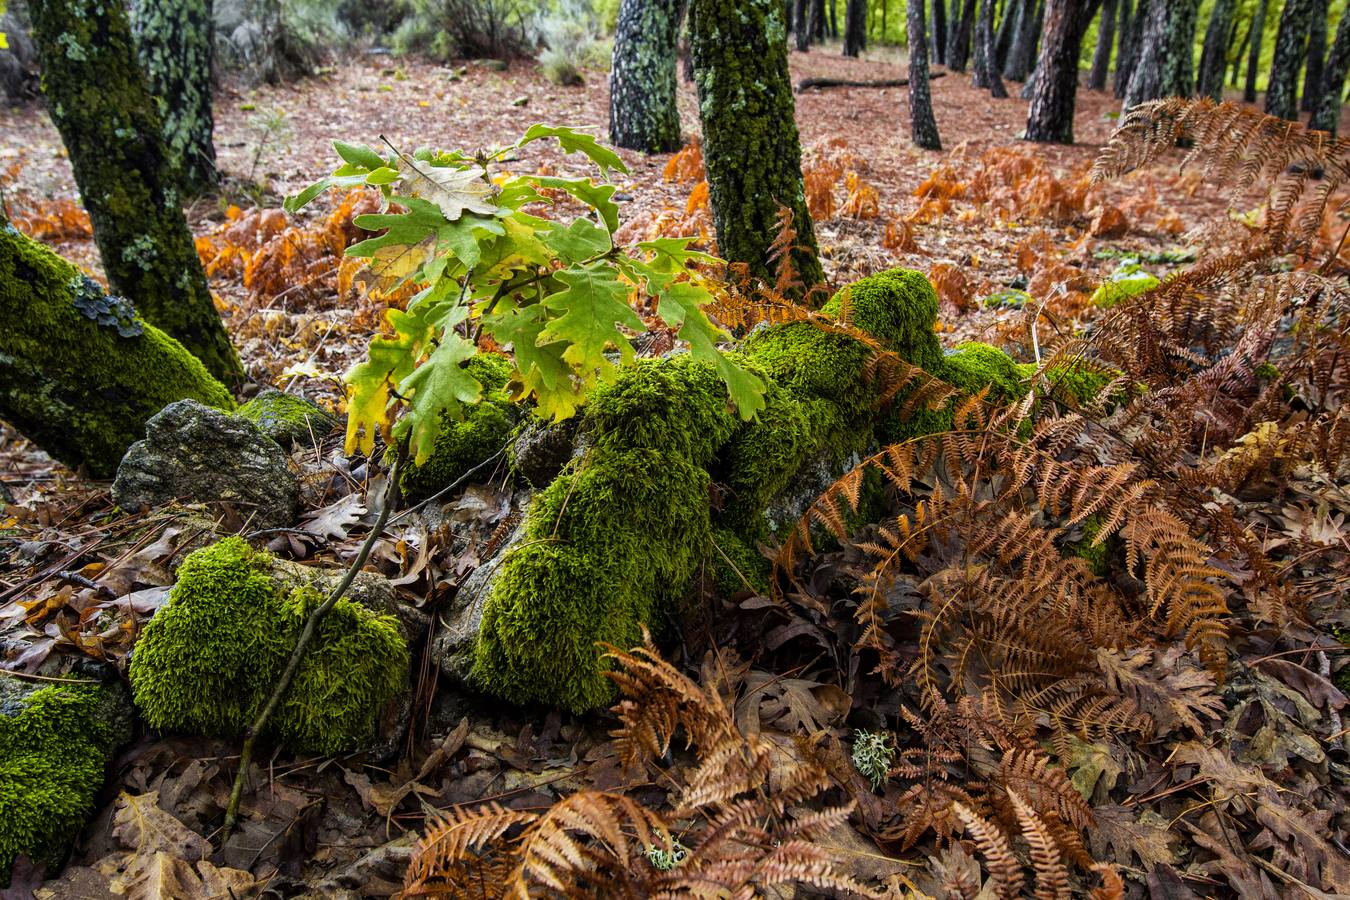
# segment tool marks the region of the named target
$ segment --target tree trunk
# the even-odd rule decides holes
[[[673,152],[682,145],[677,104],[677,58],[680,0],[622,0],[615,30],[610,81],[610,141],[617,146],[649,153]]]
[[[786,35],[778,0],[744,0],[734,5],[718,0],[693,0],[694,26],[693,46],[710,198],[720,254],[729,261],[746,264],[751,274],[773,281],[770,249],[779,228],[779,204],[790,209],[797,234],[790,261],[806,291],[824,282],[813,226],[805,201],[799,140],[785,45]]]
[[[934,54],[939,64],[945,65],[947,61],[947,41],[948,37],[946,0],[933,0],[933,23],[932,44],[934,48]]]
[[[691,47],[691,36],[693,29],[692,19],[693,11],[690,5],[690,0],[680,0],[680,14],[679,18],[682,24],[680,51],[682,55],[682,70],[684,80],[690,82],[694,80],[694,68]],[[785,5],[790,12],[792,0],[785,0]]]
[[[909,80],[909,102],[911,117],[911,137],[914,144],[923,149],[942,150],[931,101],[928,54],[924,6],[923,2],[909,2],[907,6],[907,38],[909,46],[908,72]]]
[[[212,61],[214,38],[212,1],[208,0],[140,0],[134,5],[132,22],[140,61],[161,116],[164,138],[175,161],[179,186],[186,196],[199,196],[215,188],[219,181],[213,144]]]
[[[1342,14],[1324,72],[1319,104],[1312,117],[1310,128],[1328,132],[1334,136],[1337,132],[1340,115],[1341,98],[1344,91],[1347,72],[1350,68],[1350,9]]]
[[[1106,86],[1112,47],[1115,36],[1115,17],[1117,0],[1104,0],[1099,25],[1098,37],[1088,81],[1088,89],[1098,91],[1104,91]]]
[[[1224,77],[1226,70],[1226,57],[1236,10],[1236,0],[1216,0],[1208,25],[1199,67],[1196,92],[1200,96],[1207,96],[1218,102],[1222,98]]]
[[[800,52],[806,52],[809,48],[811,37],[809,18],[810,18],[810,0],[795,0],[795,11],[793,15],[795,43],[796,49]]]
[[[179,343],[139,318],[129,300],[108,295],[79,269],[39,243],[24,236],[0,217],[0,416],[46,452],[73,469],[83,467],[93,478],[111,478],[128,446],[144,437],[144,422],[169,403],[188,397],[229,411],[234,405],[229,393]]]
[[[865,20],[867,9],[867,0],[847,0],[845,11],[845,21],[843,43],[843,56],[856,57],[866,48],[866,25]]]
[[[1247,70],[1243,98],[1245,102],[1256,103],[1257,93],[1256,87],[1262,47],[1264,29],[1268,15],[1268,0],[1258,0],[1258,4],[1253,17]]]
[[[995,43],[995,67],[1000,73],[1004,70],[1011,47],[1017,23],[1022,15],[1028,0],[1006,0],[999,22]]]
[[[1073,143],[1073,122],[1082,37],[1097,5],[1086,0],[1047,0],[1041,52],[1037,64],[1037,76],[1029,110],[1025,139],[1040,142]]]
[[[159,117],[137,62],[124,6],[103,0],[36,0],[30,7],[34,40],[41,58],[43,87],[50,114],[65,143],[109,282],[116,293],[134,298],[144,318],[175,337],[219,379],[231,384],[242,376],[242,368],[217,313],[184,216]]]
[[[1045,10],[1044,0],[1025,0],[1013,44],[1003,73],[1004,77],[1014,81],[1025,82],[1030,73],[1037,54],[1037,46]]]
[[[837,17],[837,0],[829,0],[829,8],[828,6],[829,15],[828,19],[829,23],[829,34],[831,38],[839,38],[839,31]]]
[[[970,46],[974,23],[976,0],[962,0],[960,19],[953,23],[947,50],[947,67],[953,71],[964,72],[970,55]],[[958,8],[953,0],[953,12]]]
[[[1148,18],[1150,0],[1139,0],[1130,16],[1128,27],[1122,25],[1113,90],[1115,97],[1121,100],[1125,97],[1142,41],[1143,31]]]
[[[1298,120],[1298,76],[1302,66],[1311,16],[1314,9],[1314,0],[1287,0],[1280,19],[1266,95],[1265,110],[1267,114],[1290,120]]]
[[[812,37],[818,43],[823,42],[827,36],[827,26],[825,0],[814,0],[811,6],[810,22]]]
[[[995,57],[993,15],[995,0],[981,0],[976,34],[973,83],[975,87],[989,89],[994,98],[1007,98],[1008,93],[995,66]]]
[[[1243,35],[1243,39],[1239,44],[1233,60],[1229,81],[1230,86],[1237,88],[1238,80],[1241,72],[1252,30],[1252,22],[1248,19]],[[1234,29],[1238,27],[1237,22]]]
[[[1189,96],[1192,92],[1191,76],[1193,72],[1191,61],[1196,13],[1199,0],[1151,0],[1143,33],[1137,52],[1123,105],[1126,110],[1146,101],[1172,96]]]
[[[1327,0],[1312,0],[1313,9],[1311,14],[1306,55],[1305,77],[1300,110],[1307,112],[1315,111],[1319,107],[1326,50],[1329,5]]]

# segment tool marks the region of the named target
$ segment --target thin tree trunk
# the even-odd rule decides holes
[[[138,64],[124,6],[105,0],[36,0],[29,5],[35,42],[41,59],[43,87],[50,114],[65,143],[109,283],[117,294],[134,299],[143,317],[176,338],[220,380],[233,384],[242,377],[242,368],[215,307],[182,210],[172,158],[162,136],[162,124]]]
[[[1098,91],[1104,91],[1106,86],[1112,48],[1115,36],[1115,17],[1117,0],[1104,0],[1100,16],[1098,37],[1088,81],[1088,89]]]
[[[1333,136],[1337,133],[1340,116],[1341,98],[1345,89],[1347,74],[1350,69],[1350,8],[1342,14],[1324,71],[1319,103],[1310,123],[1310,128],[1330,132]]]
[[[941,150],[941,143],[932,108],[929,79],[929,71],[924,10],[924,3],[911,0],[907,5],[907,35],[909,47],[909,101],[911,117],[911,137],[914,144],[922,149]]]
[[[1124,102],[1126,110],[1143,102],[1170,96],[1189,96],[1192,92],[1191,81],[1192,73],[1191,58],[1195,25],[1195,15],[1199,0],[1150,0],[1147,19]]]
[[[837,0],[829,0],[828,12],[829,30],[830,37],[835,38],[839,38],[839,32],[837,16]]]
[[[970,55],[970,45],[974,22],[976,0],[962,0],[960,20],[954,23],[949,38],[947,53],[947,67],[953,71],[964,72]],[[953,13],[957,9],[954,0]]]
[[[976,87],[990,90],[993,98],[1007,98],[1008,93],[995,66],[993,11],[995,0],[981,0],[976,35],[973,82]]]
[[[793,19],[796,50],[806,52],[809,48],[811,38],[809,18],[810,0],[796,0],[795,11]]]
[[[1243,39],[1239,44],[1233,60],[1229,81],[1230,86],[1237,87],[1242,68],[1242,64],[1246,57],[1246,53],[1252,30],[1252,23],[1249,19],[1246,23]]]
[[[131,9],[134,14],[132,24],[140,61],[161,116],[165,141],[175,161],[178,183],[186,196],[198,196],[214,189],[219,183],[213,141],[214,124],[212,102],[213,13],[211,0],[138,0]]]
[[[866,47],[866,36],[865,19],[867,8],[867,0],[847,0],[845,8],[845,20],[843,46],[843,55],[849,57],[857,57]]]
[[[1207,96],[1217,101],[1222,99],[1224,77],[1226,70],[1226,54],[1233,28],[1233,20],[1236,10],[1236,0],[1216,0],[1207,28],[1198,74],[1196,91],[1199,96]]]
[[[1329,5],[1327,0],[1313,0],[1313,9],[1310,22],[1307,46],[1304,86],[1300,109],[1306,112],[1311,112],[1319,108],[1326,51]]]
[[[1303,61],[1310,18],[1314,10],[1314,0],[1287,0],[1280,19],[1266,95],[1265,110],[1267,114],[1290,120],[1298,119],[1298,77]]]
[[[1243,99],[1249,103],[1256,103],[1257,93],[1256,87],[1262,47],[1264,29],[1268,15],[1268,0],[1259,0],[1254,16],[1250,32],[1251,38]]]
[[[1037,55],[1037,47],[1045,9],[1044,0],[1025,0],[1013,44],[1003,73],[1004,77],[1014,81],[1025,82],[1028,78]]]
[[[995,67],[1000,73],[1004,70],[1011,47],[1017,23],[1023,13],[1023,9],[1026,4],[1026,0],[1006,0],[1003,7],[995,42]]]
[[[947,22],[947,7],[946,0],[933,0],[933,43],[935,57],[938,63],[945,65],[947,61],[947,39],[948,35]]]
[[[1121,100],[1125,97],[1142,41],[1144,27],[1148,19],[1150,0],[1138,0],[1130,16],[1128,27],[1122,26],[1120,39],[1121,43],[1117,55],[1117,68],[1113,85],[1113,91],[1116,98]]]
[[[813,40],[819,43],[824,41],[827,36],[827,21],[825,0],[814,0],[811,9],[811,31]]]
[[[778,0],[741,0],[733,5],[720,0],[693,0],[693,45],[710,201],[720,254],[730,262],[746,264],[751,274],[773,281],[770,247],[779,229],[779,205],[791,210],[796,237],[790,260],[806,291],[825,280],[818,256],[813,224],[805,203],[799,135],[794,116],[794,101],[783,35],[782,9]]]
[[[677,94],[678,44],[680,0],[622,0],[615,30],[610,81],[610,140],[615,145],[648,153],[672,152],[681,146],[680,122],[676,99]]]
[[[1025,136],[1029,141],[1067,143],[1073,143],[1073,123],[1082,37],[1099,3],[1088,0],[1047,0],[1041,52],[1037,64],[1037,72]]]

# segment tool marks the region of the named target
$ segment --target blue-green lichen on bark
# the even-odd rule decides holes
[[[324,600],[311,584],[278,578],[265,552],[252,549],[240,538],[229,538],[190,554],[180,569],[168,601],[146,627],[135,648],[129,671],[135,703],[151,728],[236,739],[265,705],[299,636],[308,613]],[[410,653],[396,620],[344,597],[327,613],[286,694],[269,723],[269,735],[296,753],[334,754],[359,748],[371,742],[381,708],[407,684]]]
[[[610,140],[617,146],[649,153],[673,152],[681,146],[681,133],[677,99],[677,49],[682,3],[678,0],[624,0],[620,5],[615,31],[610,83]]]
[[[0,766],[0,887],[8,886],[15,857],[22,855],[50,867],[58,865],[74,837],[93,810],[95,796],[103,782],[107,762],[115,747],[129,738],[129,722],[109,712],[109,689],[97,684],[53,684],[31,692],[10,675],[0,676]]]
[[[108,297],[76,267],[42,245],[26,237],[0,219],[0,415],[57,460],[73,467],[83,466],[95,477],[111,477],[128,446],[144,436],[144,423],[167,404],[187,397],[227,411],[235,407],[230,395],[180,343],[138,318],[128,301]]]

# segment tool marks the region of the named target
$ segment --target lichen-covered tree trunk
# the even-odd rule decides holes
[[[1110,63],[1111,52],[1115,34],[1115,19],[1117,0],[1104,0],[1100,16],[1098,36],[1088,80],[1088,88],[1097,91],[1105,90]]]
[[[1329,5],[1327,0],[1312,0],[1313,8],[1310,17],[1306,56],[1305,75],[1300,110],[1307,112],[1314,112],[1320,103],[1326,51]]]
[[[51,116],[64,140],[85,207],[90,215],[104,270],[114,292],[132,298],[144,318],[184,344],[215,376],[230,384],[242,377],[242,368],[214,305],[181,205],[172,159],[163,138],[160,118],[136,58],[129,24],[121,0],[35,0],[31,5],[34,38],[41,58],[43,88]]]
[[[1329,132],[1334,136],[1337,132],[1341,109],[1341,98],[1344,91],[1347,72],[1350,68],[1350,9],[1342,14],[1323,75],[1323,84],[1319,104],[1311,119],[1310,128]]]
[[[1207,96],[1216,101],[1222,100],[1223,82],[1226,69],[1227,50],[1237,6],[1236,0],[1216,0],[1208,25],[1197,75],[1196,93],[1200,96]]]
[[[845,57],[857,57],[866,47],[866,26],[867,0],[847,0],[845,10],[845,21],[842,52]]]
[[[1192,49],[1199,0],[1151,0],[1142,36],[1134,62],[1133,71],[1123,104],[1126,109],[1146,101],[1172,96],[1189,96],[1192,92],[1193,78]]]
[[[961,0],[959,18],[955,18],[958,8],[956,0],[953,0],[952,12],[954,17],[947,47],[947,67],[956,72],[965,72],[970,53],[970,47],[974,24],[976,0]]]
[[[807,294],[824,280],[812,221],[805,202],[800,143],[787,60],[785,25],[779,0],[742,0],[734,5],[717,0],[692,0],[694,28],[692,41],[710,199],[720,255],[731,262],[745,264],[752,275],[775,281],[771,247],[780,229],[779,209],[790,210],[796,234],[791,253],[791,264],[802,287],[797,294]]]
[[[1250,32],[1250,43],[1243,97],[1245,103],[1255,103],[1257,98],[1257,83],[1264,31],[1269,10],[1268,0],[1258,0],[1257,6],[1253,16]]]
[[[1025,135],[1026,140],[1042,142],[1072,143],[1074,111],[1078,78],[1078,63],[1084,26],[1081,20],[1086,18],[1088,5],[1084,0],[1047,0],[1043,38]]]
[[[976,29],[973,69],[973,83],[976,88],[989,89],[993,98],[1006,98],[1008,94],[995,65],[994,28],[993,17],[995,0],[981,0]]]
[[[164,137],[177,167],[179,187],[191,197],[208,192],[219,183],[213,142],[214,122],[212,104],[213,4],[210,0],[136,0],[130,11],[140,61],[160,113]]]
[[[1292,121],[1298,119],[1298,76],[1301,71],[1309,28],[1310,19],[1314,9],[1314,0],[1287,0],[1281,14],[1266,95],[1265,110],[1267,114]]]
[[[94,478],[112,477],[127,447],[144,436],[144,423],[167,404],[187,397],[225,410],[234,408],[230,395],[182,345],[139,318],[129,300],[107,294],[76,267],[0,219],[0,416],[50,455],[74,469],[84,467]]]
[[[1025,82],[1030,74],[1036,57],[1037,46],[1045,11],[1045,3],[1037,0],[1025,0],[1022,12],[1012,46],[1003,73],[1004,77],[1014,81]]]
[[[932,107],[924,9],[922,2],[909,2],[907,6],[907,36],[909,47],[908,78],[909,103],[911,116],[911,139],[916,146],[930,150],[941,150],[941,143]]]
[[[610,140],[618,146],[649,153],[662,153],[676,151],[681,145],[680,123],[677,102],[677,55],[681,0],[622,0],[616,25],[610,82]]]

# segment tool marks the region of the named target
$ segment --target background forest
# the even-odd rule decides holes
[[[396,0],[0,0],[0,839],[2,897],[469,897],[1338,897],[1350,890],[1350,415],[1343,408],[1350,354],[1350,143],[1343,134],[1350,26],[1338,0]]]

